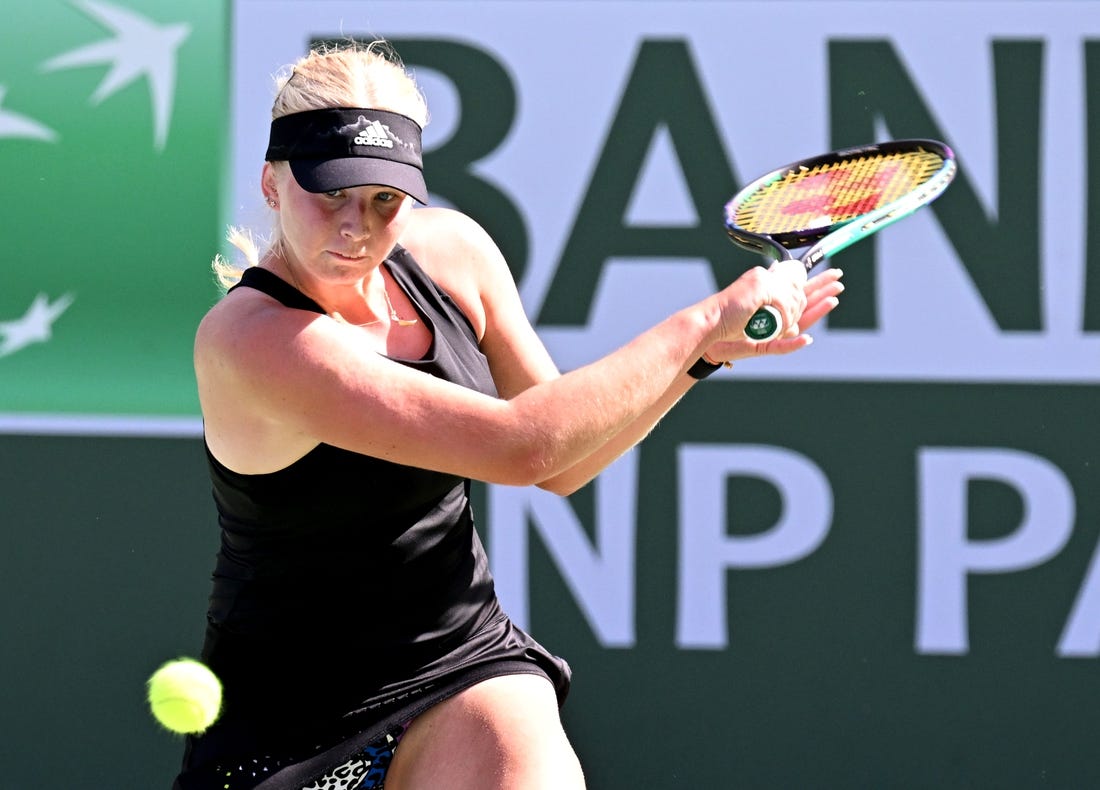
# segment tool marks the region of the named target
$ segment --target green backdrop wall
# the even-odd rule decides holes
[[[627,649],[602,646],[542,541],[530,547],[530,623],[542,640],[571,660],[577,677],[563,714],[595,788],[635,787],[657,780],[670,787],[1080,788],[1100,782],[1093,748],[1100,717],[1089,702],[1100,690],[1094,659],[1059,656],[1059,643],[1089,576],[1100,533],[1093,387],[902,387],[837,383],[813,385],[816,408],[806,409],[804,385],[716,383],[696,389],[637,453],[636,642]],[[2,603],[5,731],[0,744],[1,788],[68,787],[74,776],[95,787],[164,788],[179,758],[179,739],[155,728],[143,706],[143,679],[163,658],[197,651],[207,584],[216,544],[200,442],[195,439],[9,436],[0,440],[6,545]],[[721,650],[685,650],[676,646],[678,447],[685,441],[716,446],[771,442],[768,426],[703,427],[693,415],[741,398],[764,399],[789,412],[790,448],[829,469],[836,505],[829,534],[813,554],[794,565],[729,571],[725,595],[731,644]],[[930,440],[975,449],[1002,440],[1010,424],[1016,447],[1061,467],[1075,494],[1076,520],[1072,536],[1055,558],[1033,569],[969,577],[969,650],[963,655],[921,655],[915,648],[920,567],[918,453]],[[976,481],[969,502],[971,540],[995,540],[1011,534],[1024,516],[1020,494],[1002,481]],[[738,476],[729,482],[730,535],[759,533],[775,522],[781,505],[772,485]],[[595,492],[578,493],[574,507],[591,531]],[[482,489],[478,509],[494,530],[517,528],[502,524]],[[822,411],[837,411],[827,431],[816,426]],[[1046,404],[1042,420],[1034,415],[1039,398]]]

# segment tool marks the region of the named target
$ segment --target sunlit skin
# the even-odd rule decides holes
[[[353,187],[322,195],[303,191],[285,164],[265,164],[262,174],[263,195],[273,201],[283,243],[259,262],[318,302],[329,317],[281,308],[267,296],[246,288],[215,306],[202,323],[196,341],[196,363],[208,443],[221,461],[239,472],[254,474],[280,470],[321,442],[404,464],[502,484],[537,485],[565,495],[579,488],[642,438],[695,381],[681,374],[701,353],[716,361],[797,351],[811,341],[804,331],[837,305],[840,271],[829,269],[808,280],[797,261],[751,270],[717,293],[683,309],[599,362],[561,375],[527,318],[506,261],[488,234],[466,215],[448,208],[412,208],[412,198],[383,185]],[[403,327],[390,321],[386,293],[399,317],[417,317],[416,309],[381,264],[399,241],[468,317],[488,362],[501,400],[488,399],[378,357],[420,358],[432,344],[431,330],[423,321]],[[762,303],[774,304],[783,314],[787,332],[769,343],[753,343],[744,337],[744,324]],[[451,426],[443,435],[434,427],[442,422]]]
[[[378,268],[398,242],[408,225],[414,201],[402,192],[385,186],[373,185],[354,187],[323,193],[309,193],[298,185],[287,167],[266,163],[263,172],[264,190],[279,204],[284,241],[284,257],[272,264],[331,313],[337,313],[350,324],[363,324],[383,320],[389,315],[381,293],[382,279],[375,276]],[[391,300],[400,298],[391,293]]]
[[[281,205],[285,258],[267,262],[337,317],[352,324],[383,323],[387,314],[381,292],[384,284],[373,275],[409,227],[414,201],[401,191],[378,185],[354,187],[323,193],[308,193],[297,184],[287,166],[266,163],[263,172],[264,191]],[[733,360],[766,353],[790,353],[811,342],[804,331],[837,305],[834,297],[842,291],[839,270],[825,270],[807,281],[796,261],[775,264],[774,269],[790,268],[786,281],[798,293],[787,313],[786,332],[771,344],[758,344],[738,339],[717,344],[706,351],[709,358],[716,360]],[[399,289],[390,288],[390,299],[396,304],[405,299]],[[412,315],[411,305],[405,305],[401,315]]]

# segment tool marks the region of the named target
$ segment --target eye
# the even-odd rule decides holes
[[[401,199],[401,193],[383,190],[376,193],[375,195],[375,199],[381,202],[389,202]]]
[[[325,197],[334,199],[338,198],[344,195],[344,190],[339,189],[327,191],[322,193]]]

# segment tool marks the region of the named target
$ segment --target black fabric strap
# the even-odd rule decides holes
[[[248,287],[262,292],[275,299],[287,307],[311,311],[322,314],[327,313],[318,303],[269,270],[256,266],[252,266],[244,270],[239,282],[228,290],[228,294],[240,287]]]
[[[704,379],[723,367],[722,363],[717,364],[709,362],[704,358],[700,357],[687,371],[688,375],[698,380]]]

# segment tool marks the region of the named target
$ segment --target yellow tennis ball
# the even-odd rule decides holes
[[[219,680],[210,669],[198,661],[183,658],[170,661],[161,666],[148,680],[148,699],[153,715],[166,729],[179,734],[191,734],[203,732],[216,720],[220,712],[222,696],[222,687]]]

